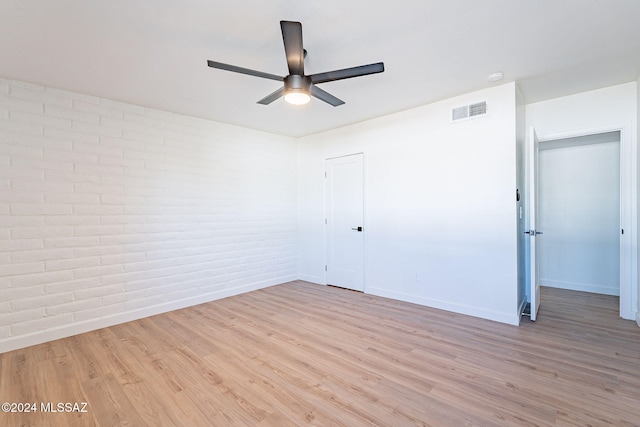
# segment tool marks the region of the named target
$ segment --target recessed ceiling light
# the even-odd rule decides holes
[[[504,77],[502,72],[497,72],[490,74],[488,77],[488,81],[493,82],[495,82],[503,79],[503,77]]]

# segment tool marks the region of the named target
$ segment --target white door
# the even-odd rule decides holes
[[[530,128],[529,137],[529,150],[528,154],[529,158],[529,230],[525,232],[529,235],[529,241],[530,257],[529,261],[530,269],[530,274],[529,278],[530,284],[530,319],[535,322],[540,304],[540,287],[538,279],[538,266],[536,258],[537,254],[536,241],[541,232],[536,229],[536,221],[537,207],[536,203],[537,195],[537,174],[538,140],[534,128]]]
[[[328,284],[360,291],[364,291],[364,237],[363,218],[364,214],[363,153],[326,160],[326,232],[327,240],[326,257],[327,261],[326,270],[326,280]]]

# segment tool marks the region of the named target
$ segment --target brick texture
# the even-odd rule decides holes
[[[296,147],[293,139],[81,94],[0,78],[0,352],[76,332],[85,324],[99,327],[134,318],[137,313],[160,312],[296,278]]]

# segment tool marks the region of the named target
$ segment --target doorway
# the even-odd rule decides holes
[[[538,241],[538,281],[543,286],[611,295],[620,295],[620,174],[620,131],[553,140],[539,143],[538,164],[538,229],[544,233]]]
[[[540,146],[547,144],[547,149],[562,148],[563,144],[570,147],[576,141],[572,138],[587,137],[576,146],[583,147],[604,142],[614,142],[596,139],[617,135],[618,158],[619,198],[618,210],[619,214],[617,233],[619,278],[617,287],[619,295],[620,316],[625,319],[636,320],[637,289],[635,285],[637,276],[637,249],[636,222],[637,216],[636,173],[636,151],[632,137],[633,133],[628,125],[609,127],[537,137],[534,127],[529,129],[528,144],[528,202],[526,207],[528,230],[524,234],[533,234],[533,238],[529,237],[529,243],[526,247],[528,261],[525,266],[527,273],[527,300],[533,307],[535,302],[539,302],[539,280],[538,243],[545,237],[543,228],[537,226],[538,206],[538,157],[541,152]],[[584,239],[591,230],[581,230]],[[595,140],[588,141],[589,137]]]
[[[364,292],[364,200],[363,153],[335,158],[327,159],[325,164],[326,196],[325,202],[326,254],[326,284]]]

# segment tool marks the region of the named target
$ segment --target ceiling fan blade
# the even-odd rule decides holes
[[[325,91],[315,86],[316,85],[311,85],[310,88],[311,95],[335,107],[344,104],[345,102]]]
[[[362,76],[372,74],[384,72],[384,66],[383,62],[360,66],[338,70],[322,73],[318,73],[310,76],[312,83],[316,84]]]
[[[302,26],[300,22],[284,21],[280,21],[281,28],[288,67],[290,75],[304,75],[304,52],[302,34]]]
[[[239,73],[268,79],[280,81],[284,81],[284,77],[279,76],[250,69],[227,64],[209,60],[207,62],[209,67]]]
[[[268,95],[262,99],[257,102],[258,104],[267,105],[271,103],[284,95],[285,89],[284,87],[281,88]]]

